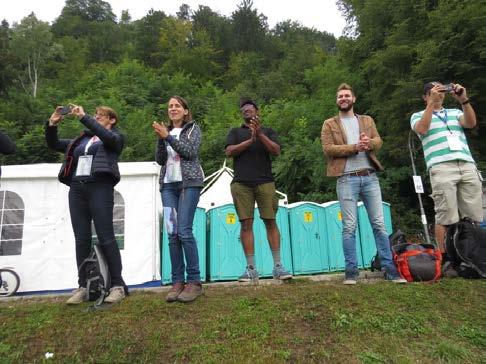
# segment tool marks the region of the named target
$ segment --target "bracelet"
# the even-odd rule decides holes
[[[470,103],[470,101],[471,100],[467,99],[465,101],[461,103],[461,105],[465,105]]]

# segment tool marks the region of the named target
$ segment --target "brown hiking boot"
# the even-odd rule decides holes
[[[184,287],[184,283],[176,283],[174,284],[173,284],[171,289],[167,295],[165,299],[166,299],[166,302],[173,302],[177,301],[180,294],[183,291]]]
[[[179,302],[183,302],[185,303],[194,301],[196,298],[203,294],[203,291],[202,286],[200,282],[194,283],[196,282],[192,282],[187,284],[184,288],[184,289],[179,295],[177,299]]]

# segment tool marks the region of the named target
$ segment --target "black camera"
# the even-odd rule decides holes
[[[66,115],[70,113],[71,113],[72,109],[72,106],[68,105],[69,106],[62,106],[58,111],[58,113],[62,115]]]
[[[449,84],[445,84],[443,85],[443,89],[440,91],[444,93],[449,93],[454,91],[454,84],[450,83]]]

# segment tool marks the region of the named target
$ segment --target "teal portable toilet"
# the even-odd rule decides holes
[[[274,265],[273,259],[267,237],[265,225],[260,216],[258,208],[255,208],[254,219],[255,255],[255,262],[256,268],[259,273],[260,277],[268,277],[272,276],[272,272]],[[288,215],[288,209],[283,206],[279,206],[276,216],[276,221],[280,234],[280,245],[281,261],[283,265],[288,272],[293,273],[292,257],[290,239],[290,235]]]
[[[295,275],[329,272],[329,260],[326,233],[325,209],[318,204],[311,202],[299,202],[288,205],[291,243],[293,270]]]
[[[206,214],[204,209],[198,207],[196,210],[193,225],[193,233],[197,243],[199,259],[199,264],[201,280],[202,282],[206,281]],[[162,234],[161,261],[161,278],[162,284],[171,284],[171,266],[167,231],[164,223],[162,222],[163,230]]]
[[[339,271],[345,269],[345,261],[342,240],[342,214],[339,201],[332,201],[321,204],[325,211],[326,223],[326,232],[329,255],[329,261],[330,271]],[[356,233],[356,251],[358,262],[358,267],[363,269],[363,260],[360,241],[359,231],[357,228]]]
[[[370,267],[372,258],[376,255],[377,251],[374,237],[373,232],[371,225],[369,221],[368,214],[364,205],[361,201],[358,204],[358,225],[364,264],[365,267]],[[393,233],[393,232],[390,203],[384,202],[382,204],[384,217],[385,227],[389,235]]]
[[[210,281],[229,280],[236,280],[243,273],[246,266],[246,260],[240,240],[240,224],[233,204],[226,204],[221,206],[210,209],[207,214],[209,231],[208,236],[208,275]]]

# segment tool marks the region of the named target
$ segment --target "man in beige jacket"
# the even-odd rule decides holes
[[[384,170],[376,157],[375,152],[380,149],[382,142],[372,118],[364,115],[358,115],[354,113],[354,104],[356,100],[352,87],[346,84],[342,84],[338,87],[336,103],[339,111],[338,115],[326,120],[323,125],[321,133],[321,140],[324,153],[327,158],[327,175],[337,177],[337,194],[341,206],[343,229],[342,233],[345,262],[345,279],[343,283],[348,285],[356,284],[359,276],[356,249],[357,205],[359,198],[364,202],[373,230],[376,246],[380,256],[382,269],[385,274],[385,279],[397,283],[403,283],[407,282],[398,273],[393,261],[387,233],[385,229],[380,186],[376,172]]]

